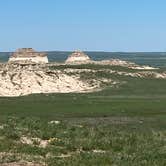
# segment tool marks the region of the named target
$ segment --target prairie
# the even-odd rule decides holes
[[[102,85],[106,86],[103,90],[90,93],[50,94],[39,94],[13,98],[5,97],[0,97],[0,164],[33,165],[46,165],[50,166],[57,165],[70,165],[74,166],[81,165],[94,166],[98,165],[105,166],[109,165],[118,166],[124,165],[141,166],[154,166],[158,165],[162,166],[166,166],[166,85],[166,80],[149,77],[144,78],[138,77],[133,77],[126,75],[119,75],[115,73],[109,73],[104,71],[93,73],[81,73],[81,79],[86,80],[90,78],[99,78],[103,77],[107,79],[111,79],[119,83],[114,86]],[[57,68],[62,70],[71,69],[92,69],[96,70],[104,68],[102,66],[94,65],[80,65],[76,66],[57,66]],[[130,72],[134,73],[139,71],[122,67],[115,67],[105,66],[104,70],[108,68],[112,70]],[[166,70],[163,68],[158,70],[159,73]]]

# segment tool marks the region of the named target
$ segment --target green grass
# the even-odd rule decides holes
[[[113,97],[107,96],[103,97],[103,96],[93,96],[79,95],[81,96],[73,95],[52,95],[48,96],[34,96],[21,98],[17,99],[13,98],[9,99],[1,99],[0,106],[1,104],[1,117],[6,115],[21,116],[34,116],[41,117],[49,119],[60,118],[83,117],[91,117],[110,116],[114,115],[115,116],[144,116],[149,115],[153,116],[155,114],[165,114],[165,104],[166,98],[162,96],[163,97],[151,97],[141,96],[136,98],[135,95],[133,98],[128,96],[129,97],[124,98],[124,96],[117,96]]]
[[[115,66],[107,65],[91,64],[87,64],[75,65],[69,64],[71,65],[64,65],[50,66],[50,69],[54,70],[55,69],[62,69],[60,70],[69,69],[67,68],[72,69],[87,69],[98,70],[109,69],[117,71],[130,72],[137,72],[148,71],[148,70],[144,70],[132,69],[129,68],[124,66]],[[158,71],[162,72],[165,71],[165,67],[163,67],[160,69],[149,70],[150,71]]]
[[[109,86],[104,90],[99,92],[84,94],[47,94],[33,95],[15,98],[0,98],[0,127],[0,143],[0,163],[15,162],[19,162],[20,160],[31,161],[38,163],[44,163],[49,166],[64,165],[70,165],[75,166],[79,165],[94,166],[98,165],[105,166],[122,166],[166,166],[166,85],[166,80],[147,78],[135,78],[99,72],[95,74],[83,75],[83,79],[87,79],[91,77],[98,78],[105,77],[121,82],[115,86]],[[34,138],[39,138],[43,140],[48,140],[53,139],[46,148],[39,147],[37,143],[30,145],[22,144],[19,139],[23,136]],[[61,124],[50,124],[50,120],[59,120]],[[99,150],[104,153],[95,153],[94,150]],[[67,157],[60,158],[62,154]],[[5,153],[3,158],[1,152]]]
[[[51,166],[54,165],[104,165],[149,165],[159,165],[164,166],[166,162],[165,157],[166,157],[165,148],[165,140],[166,134],[165,130],[151,125],[152,123],[156,123],[158,122],[151,119],[138,119],[128,118],[127,120],[122,118],[120,122],[116,119],[107,118],[102,120],[97,118],[87,119],[70,119],[63,120],[60,124],[50,124],[46,121],[36,118],[17,118],[9,117],[7,121],[3,121],[7,124],[4,128],[0,130],[0,135],[4,136],[1,138],[0,147],[0,152],[10,152],[11,155],[0,160],[1,163],[6,162],[6,158],[10,162],[15,161],[19,161],[18,159],[21,154],[23,160],[27,161],[31,160],[39,163],[43,162]],[[47,147],[45,148],[38,147],[37,144],[29,145],[22,144],[19,140],[22,135],[34,138],[40,138],[43,140],[49,140],[55,138],[57,139],[49,143]],[[60,158],[62,154],[68,157]],[[100,151],[95,153],[94,150]],[[29,155],[29,158],[24,157]]]
[[[165,85],[166,81],[158,79],[147,79],[133,78],[122,76],[111,75],[110,77],[115,80],[123,81],[126,83],[120,84],[116,87],[108,87],[104,90],[100,92],[91,93],[85,94],[49,94],[33,95],[15,98],[0,98],[0,109],[1,117],[7,115],[11,115],[24,116],[22,115],[31,116],[35,116],[42,117],[50,119],[58,118],[79,117],[89,117],[110,116],[114,115],[115,116],[141,116],[159,114],[165,114],[166,108],[165,104],[166,98],[166,90]]]

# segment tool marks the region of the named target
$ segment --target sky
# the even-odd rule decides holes
[[[142,52],[149,51],[155,52],[166,51],[166,0],[0,0],[0,51],[13,51],[18,48],[27,47],[31,47],[41,51],[52,50],[70,51],[74,50],[95,51],[131,52],[138,51]]]

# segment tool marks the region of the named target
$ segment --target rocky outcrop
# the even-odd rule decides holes
[[[90,60],[89,56],[80,51],[76,51],[73,53],[67,58],[66,63],[86,63],[90,62]]]
[[[20,96],[37,93],[59,93],[84,92],[88,92],[92,91],[100,85],[96,83],[92,85],[92,84],[85,81],[81,80],[77,74],[71,75],[70,73],[70,75],[61,70],[55,69],[57,70],[50,70],[45,66],[40,65],[12,64],[1,65],[0,76],[0,96]]]
[[[70,65],[54,63],[49,64],[39,63],[41,64],[33,63],[23,63],[23,61],[20,63],[0,63],[0,96],[20,96],[32,94],[37,93],[81,93],[97,91],[102,89],[108,86],[112,86],[117,85],[121,82],[113,77],[116,80],[112,80],[111,75],[124,76],[143,78],[166,79],[166,72],[158,70],[150,70],[149,71],[150,67],[146,68],[145,66],[139,66],[134,63],[118,60],[111,60],[109,61],[91,62],[91,66],[83,65],[80,68],[74,65]],[[117,68],[106,66],[96,67],[96,64],[99,65],[121,66],[131,68],[130,71],[122,68]],[[144,69],[140,71],[132,69],[142,69]]]
[[[20,49],[16,50],[17,51],[13,53],[9,59],[9,62],[14,63],[26,63],[24,62],[29,63],[48,63],[48,59],[46,54],[44,53],[36,52],[34,49],[30,48],[24,48]]]
[[[118,59],[111,59],[109,60],[96,61],[92,61],[91,63],[100,65],[104,65],[117,66],[126,67],[131,69],[144,70],[149,70],[158,69],[156,68],[148,66],[140,65],[139,65],[133,62],[126,61]]]

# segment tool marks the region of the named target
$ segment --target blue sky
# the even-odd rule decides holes
[[[166,51],[166,0],[0,0],[0,51],[12,51],[20,47],[32,47],[38,50],[72,50],[79,49],[83,50],[100,51]]]

